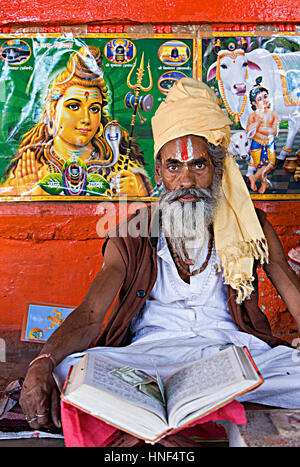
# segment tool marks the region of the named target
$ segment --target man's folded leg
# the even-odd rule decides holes
[[[144,445],[143,441],[130,435],[75,407],[62,401],[61,404],[61,416],[64,438],[66,447],[131,447]],[[218,420],[227,420],[242,424],[246,424],[245,411],[242,405],[235,400],[205,417],[194,422],[189,426],[177,431],[177,432],[160,440],[157,444],[167,447],[200,447],[196,440],[214,438],[226,438],[226,430],[222,427],[214,422]]]

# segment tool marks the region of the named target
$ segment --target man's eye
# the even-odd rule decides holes
[[[196,165],[196,169],[203,169],[204,165],[202,162],[198,162],[200,163],[196,163],[195,167]]]
[[[177,166],[175,165],[172,165],[168,166],[168,169],[172,171],[173,171],[177,170]]]
[[[68,108],[72,110],[75,111],[79,109],[79,104],[75,103],[71,103],[67,105],[67,109]]]
[[[98,106],[94,106],[90,108],[90,110],[91,112],[96,114],[100,112],[100,107]]]

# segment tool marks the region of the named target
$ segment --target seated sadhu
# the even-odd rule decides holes
[[[218,352],[228,345],[247,346],[264,379],[262,386],[239,397],[240,402],[249,401],[278,407],[295,408],[300,407],[300,369],[296,350],[286,342],[272,335],[268,320],[258,306],[257,264],[261,264],[286,304],[300,330],[300,281],[286,262],[281,243],[263,211],[254,208],[244,181],[235,162],[226,151],[230,138],[229,121],[217,104],[214,93],[202,82],[185,78],[175,84],[153,117],[154,153],[156,162],[155,177],[163,189],[157,212],[150,216],[151,209],[146,208],[121,224],[108,237],[104,246],[104,261],[84,300],[67,318],[58,330],[54,332],[28,370],[21,395],[21,406],[32,428],[47,426],[52,422],[59,427],[59,394],[52,374],[62,384],[71,365],[87,352],[95,352],[140,369],[149,373],[153,372],[153,359],[163,379],[168,376],[167,368],[179,366]],[[145,222],[147,235],[122,236],[122,228],[138,215],[140,224]],[[118,297],[99,335],[99,329],[118,291]]]
[[[101,50],[97,47],[85,46],[72,54],[65,68],[50,85],[43,113],[39,122],[24,135],[15,156],[6,169],[2,180],[1,193],[9,195],[48,195],[40,183],[51,174],[54,182],[58,180],[54,174],[62,175],[67,162],[74,160],[85,168],[86,175],[99,174],[104,178],[108,186],[103,195],[112,197],[120,195],[148,197],[152,192],[152,186],[145,169],[146,162],[137,143],[133,139],[128,156],[129,133],[117,124],[118,137],[114,136],[116,140],[112,142],[106,131],[109,125],[115,126],[106,109],[109,103],[107,86],[103,76]]]

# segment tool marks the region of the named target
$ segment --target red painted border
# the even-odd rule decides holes
[[[132,24],[136,23],[145,24],[150,23],[154,24],[165,23],[169,24],[184,23],[200,24],[207,23],[268,23],[297,23],[300,19],[300,6],[298,0],[279,0],[275,1],[265,0],[246,1],[234,0],[200,0],[196,1],[186,0],[132,0],[122,2],[102,1],[91,2],[87,0],[35,0],[22,0],[18,2],[6,0],[0,2],[0,26],[22,24],[56,25],[64,23],[68,24],[115,23]]]

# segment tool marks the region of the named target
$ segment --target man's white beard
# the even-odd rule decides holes
[[[185,249],[188,254],[190,259],[196,263],[201,250],[208,241],[210,229],[214,219],[216,202],[214,194],[209,190],[200,190],[193,189],[189,190],[178,190],[175,192],[167,192],[163,194],[160,201],[161,219],[161,224],[164,235],[167,237],[172,247],[184,262],[186,258]],[[189,202],[183,203],[177,200],[181,194],[191,194],[200,195],[198,202]]]

